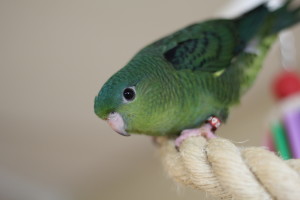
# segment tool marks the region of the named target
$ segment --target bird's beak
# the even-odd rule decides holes
[[[124,121],[122,117],[119,113],[115,112],[113,112],[109,114],[107,121],[109,125],[110,125],[113,130],[121,135],[126,136],[130,136],[130,134],[125,131],[125,125]]]

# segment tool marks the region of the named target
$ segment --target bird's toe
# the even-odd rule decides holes
[[[205,137],[207,139],[215,138],[216,137],[212,130],[212,126],[208,123],[206,124],[205,124],[199,128],[191,129],[186,129],[182,131],[180,136],[176,138],[175,143],[176,150],[177,148],[178,150],[183,141],[187,139],[187,138],[201,136]]]

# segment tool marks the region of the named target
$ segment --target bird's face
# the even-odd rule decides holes
[[[129,133],[137,133],[151,135],[158,135],[167,131],[164,130],[171,130],[172,124],[170,119],[177,118],[174,114],[175,108],[174,104],[175,100],[174,89],[169,87],[176,85],[170,82],[171,78],[170,72],[171,68],[165,60],[159,56],[146,54],[139,54],[133,59],[127,65],[115,74],[104,84],[99,93],[95,98],[94,111],[101,119],[106,120],[113,130],[122,135],[129,136]],[[169,123],[169,127],[165,125]]]
[[[147,93],[149,93],[149,87],[147,87],[146,80],[138,75],[130,74],[123,70],[121,70],[109,79],[104,85],[97,96],[95,97],[95,101],[94,108],[95,112],[101,119],[106,120],[113,130],[120,134],[126,136],[130,136],[129,132],[135,132],[136,124],[141,124],[142,119],[145,112],[145,106],[147,103]]]

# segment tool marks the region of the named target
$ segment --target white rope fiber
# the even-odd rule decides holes
[[[156,139],[160,145],[160,150],[164,165],[169,174],[174,180],[178,182],[206,192],[211,195],[220,199],[238,199],[242,200],[259,199],[300,200],[300,160],[292,160],[284,161],[272,152],[260,147],[237,148],[231,141],[219,137],[211,139],[207,141],[204,137],[191,137],[185,140],[181,145],[179,151],[174,147],[174,141],[163,138]]]

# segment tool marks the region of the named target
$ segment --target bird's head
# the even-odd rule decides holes
[[[94,111],[101,119],[106,120],[113,130],[122,135],[129,136],[129,133],[141,133],[146,131],[145,128],[150,127],[151,123],[156,123],[157,118],[154,114],[155,105],[159,104],[158,99],[162,99],[158,96],[162,94],[162,84],[153,73],[153,69],[155,66],[151,66],[147,63],[141,63],[137,61],[131,63],[116,73],[104,84],[99,93],[95,98],[94,107]],[[151,68],[151,73],[146,70],[141,70],[140,65],[143,65],[143,69],[147,69]],[[148,64],[149,68],[144,65]]]
[[[139,95],[137,92],[137,82],[132,79],[130,75],[121,70],[113,76],[104,84],[99,93],[95,98],[94,107],[95,112],[101,119],[106,120],[113,130],[117,132],[122,135],[126,136],[130,135],[126,132],[127,124],[126,120],[131,116],[128,113],[131,107],[130,104],[135,104],[138,99]]]

